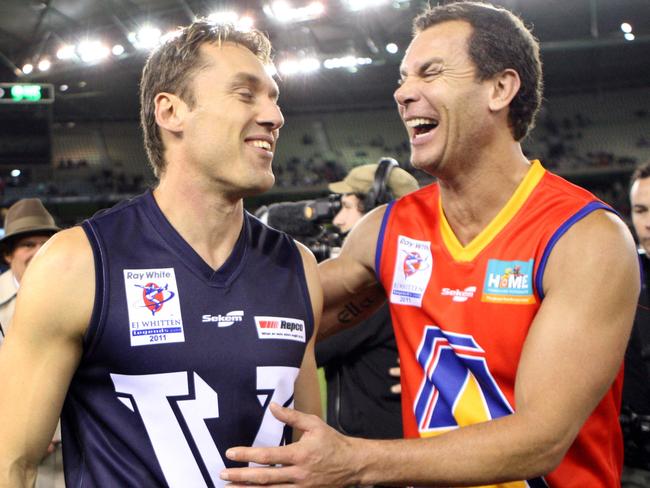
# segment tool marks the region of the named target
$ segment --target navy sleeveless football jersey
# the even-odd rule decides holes
[[[214,272],[173,228],[158,207],[151,191],[86,220],[82,225],[93,248],[96,278],[96,294],[92,319],[85,338],[83,356],[69,388],[62,414],[63,444],[66,485],[73,487],[196,487],[223,486],[218,473],[225,467],[242,466],[225,459],[226,448],[239,445],[273,446],[285,443],[290,429],[273,417],[268,408],[271,401],[287,406],[293,403],[294,385],[307,343],[313,333],[313,315],[300,253],[290,237],[266,226],[246,212],[243,228],[229,259]]]

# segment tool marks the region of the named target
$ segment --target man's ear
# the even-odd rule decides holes
[[[489,105],[490,110],[496,112],[508,107],[510,103],[520,89],[521,81],[517,72],[512,69],[507,69],[495,75],[492,79],[492,87]]]
[[[183,129],[184,116],[187,111],[187,105],[176,95],[165,92],[159,92],[154,99],[154,111],[156,123],[162,128],[174,133],[180,133]]]

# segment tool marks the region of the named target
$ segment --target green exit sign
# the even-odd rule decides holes
[[[54,87],[50,84],[32,84],[10,83],[0,83],[0,103],[52,103],[54,100]]]
[[[38,85],[16,85],[10,88],[11,99],[17,102],[23,101],[36,102],[42,100],[42,87]]]

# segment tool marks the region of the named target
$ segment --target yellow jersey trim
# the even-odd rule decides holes
[[[534,160],[526,175],[507,203],[499,212],[495,218],[465,247],[460,243],[450,226],[444,214],[440,194],[438,200],[441,235],[445,246],[455,260],[461,262],[468,262],[474,260],[479,253],[488,246],[510,221],[521,208],[544,175],[545,171],[539,160]]]

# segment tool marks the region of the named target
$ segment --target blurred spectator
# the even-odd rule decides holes
[[[0,277],[0,346],[11,323],[15,308],[16,296],[24,273],[31,260],[43,244],[55,233],[60,230],[50,213],[46,210],[41,201],[35,198],[18,200],[8,209],[4,223],[5,234],[0,241],[0,250],[5,261],[10,267]],[[53,440],[50,444],[42,462],[39,466],[36,485],[37,488],[58,488],[64,486],[61,450],[57,449],[60,443],[60,429],[58,425]]]
[[[634,325],[625,358],[625,375],[621,416],[621,423],[623,428],[625,444],[625,454],[622,484],[623,488],[646,488],[650,486],[650,162],[639,167],[633,174],[631,181],[630,198],[632,210],[632,220],[639,244],[639,253],[643,279],[641,292]]]
[[[60,228],[56,226],[53,218],[38,199],[33,198],[20,200],[10,207],[6,216],[4,225],[5,233],[0,242],[0,249],[5,262],[9,265],[9,269],[0,276],[0,326],[3,339],[14,313],[16,294],[21,280],[27,266],[40,247]]]

